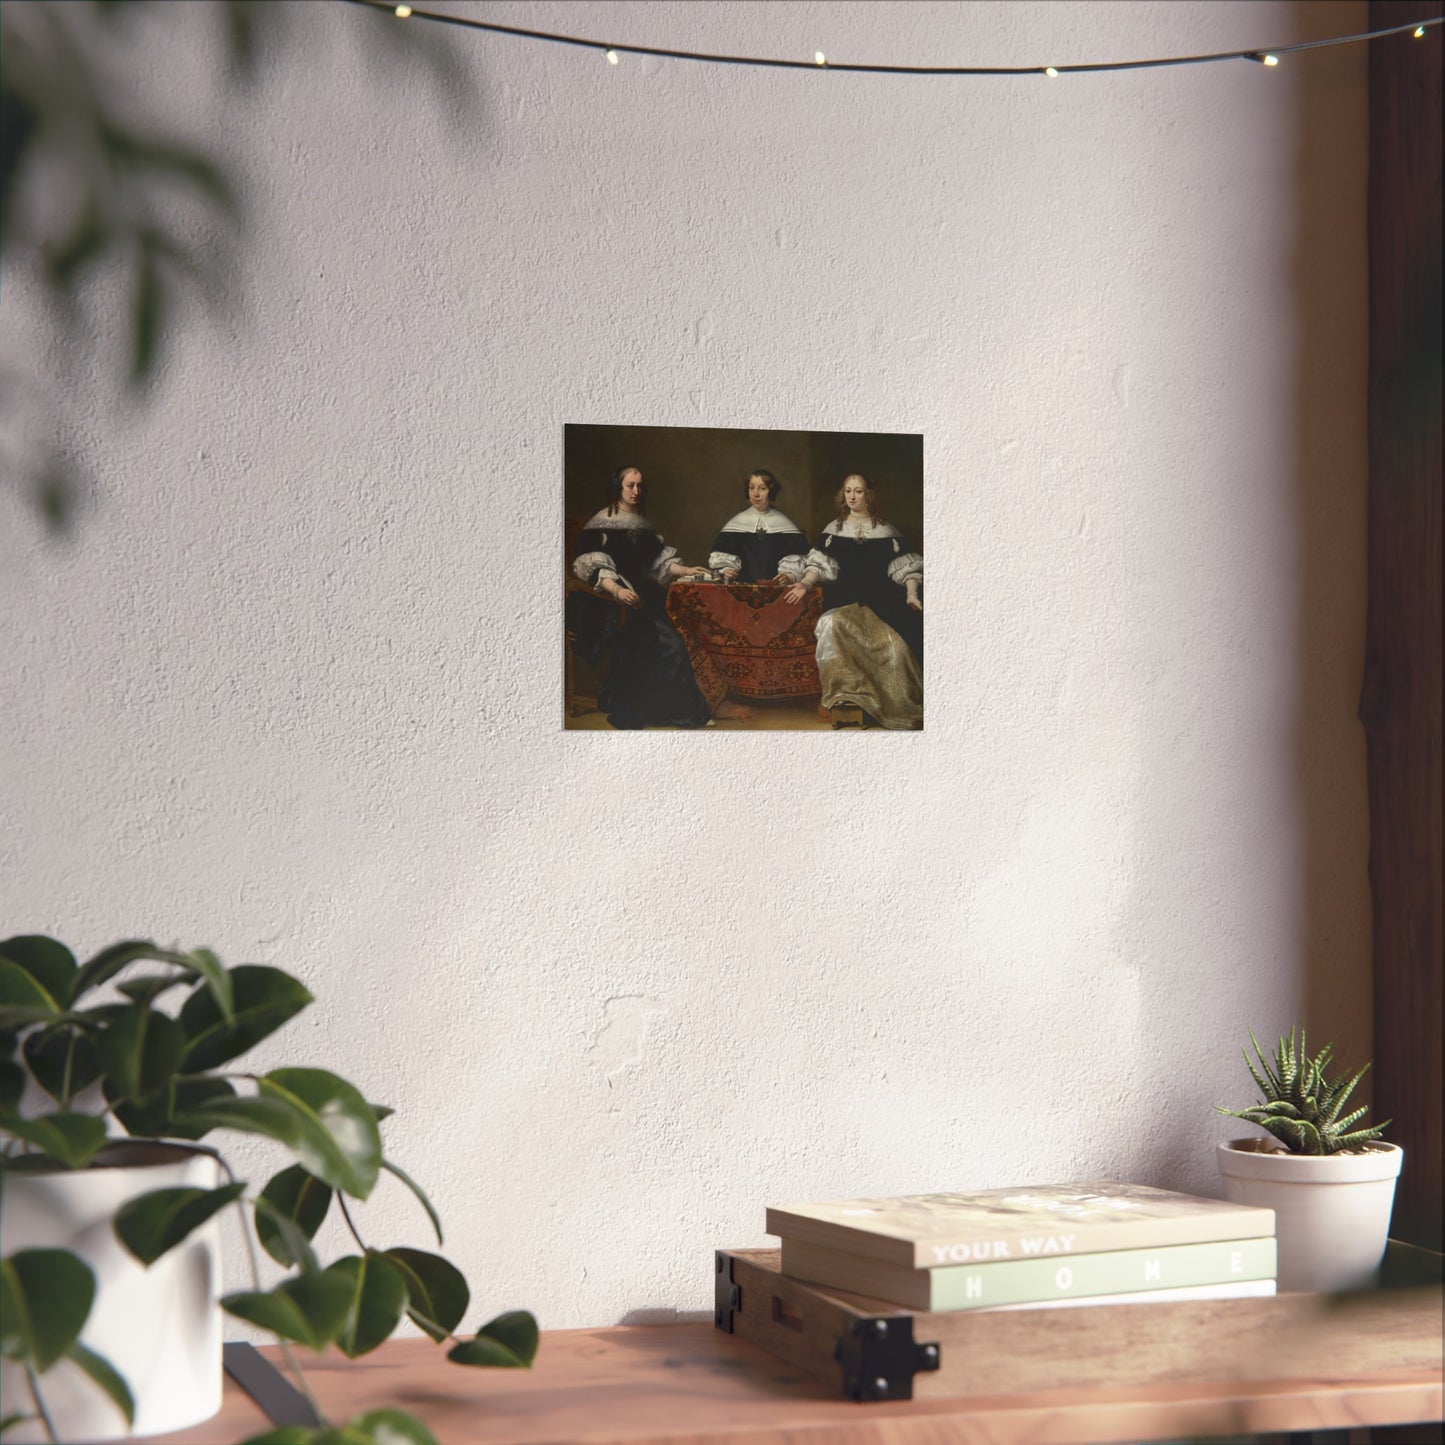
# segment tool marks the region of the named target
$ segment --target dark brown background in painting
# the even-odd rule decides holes
[[[603,504],[606,478],[625,462],[640,467],[649,488],[647,516],[688,565],[704,565],[717,532],[728,519],[747,506],[746,477],[757,468],[769,469],[783,485],[776,503],[812,540],[836,514],[832,501],[845,475],[858,470],[874,481],[885,516],[918,550],[923,550],[923,438],[919,435],[903,434],[567,424],[564,430],[564,515],[573,526],[590,518]]]

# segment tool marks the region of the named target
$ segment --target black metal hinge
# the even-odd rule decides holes
[[[222,1345],[223,1368],[256,1403],[274,1426],[317,1427],[322,1423],[308,1400],[263,1356],[247,1342],[229,1342]]]
[[[732,1281],[732,1259],[722,1251],[716,1251],[715,1256],[715,1326],[727,1333],[733,1333],[733,1313],[742,1311],[741,1288]]]
[[[836,1338],[834,1353],[842,1368],[844,1395],[855,1402],[912,1399],[914,1374],[921,1371],[936,1371],[940,1366],[940,1350],[937,1343],[916,1343],[913,1338],[913,1316],[903,1315],[871,1317],[854,1321],[850,1332]]]

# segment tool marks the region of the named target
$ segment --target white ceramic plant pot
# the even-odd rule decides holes
[[[131,1198],[155,1189],[190,1186],[212,1189],[219,1185],[215,1158],[182,1146],[138,1142],[108,1145],[90,1168],[74,1171],[57,1168],[38,1174],[6,1169],[0,1209],[0,1250],[5,1256],[24,1248],[67,1248],[86,1260],[96,1275],[96,1296],[80,1341],[107,1358],[127,1382],[135,1402],[135,1436],[175,1431],[207,1420],[220,1409],[222,1391],[219,1226],[215,1217],[147,1269],[123,1248],[110,1225],[117,1210]],[[39,1379],[42,1397],[62,1442],[124,1439],[128,1433],[123,1415],[100,1388],[69,1361],[60,1360]],[[0,1395],[7,1411],[32,1409],[22,1366],[7,1360],[0,1367]],[[46,1440],[38,1420],[6,1432],[6,1444]]]
[[[1278,1259],[1277,1287],[1283,1291],[1332,1292],[1366,1286],[1384,1254],[1403,1151],[1396,1145],[1375,1140],[1358,1153],[1312,1156],[1275,1152],[1272,1139],[1248,1138],[1218,1144],[1217,1154],[1226,1199],[1275,1211]]]

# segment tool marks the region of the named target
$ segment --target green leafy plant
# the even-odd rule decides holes
[[[0,252],[6,260],[5,285],[29,292],[46,304],[56,358],[39,375],[0,366],[0,484],[28,489],[45,521],[58,533],[78,512],[89,481],[70,459],[75,444],[57,446],[44,439],[71,424],[52,399],[57,392],[103,405],[107,379],[123,382],[127,402],[137,409],[146,402],[192,309],[234,322],[241,316],[234,280],[247,231],[248,206],[236,159],[209,145],[203,149],[153,117],[169,71],[153,63],[156,29],[179,31],[192,42],[190,65],[206,64],[208,30],[216,30],[228,83],[239,91],[278,67],[294,44],[291,7],[236,0],[182,7],[156,0],[33,0],[0,6]],[[466,121],[477,115],[473,88],[447,39],[433,27],[399,25],[384,11],[361,18],[336,16],[322,31],[346,32],[409,84],[418,73]]]
[[[30,935],[0,941],[0,1179],[37,1168],[82,1169],[123,1139],[185,1141],[215,1156],[227,1181],[219,1188],[159,1188],[124,1204],[111,1223],[124,1248],[147,1267],[224,1208],[235,1207],[266,1253],[291,1274],[264,1290],[251,1248],[253,1288],[221,1299],[228,1313],[276,1335],[301,1387],[316,1408],[288,1341],[319,1351],[332,1345],[354,1359],[388,1339],[405,1315],[460,1365],[529,1367],[539,1342],[536,1321],[525,1310],[502,1313],[465,1338],[455,1334],[471,1304],[466,1279],[443,1255],[405,1246],[374,1248],[358,1232],[346,1200],[366,1200],[385,1172],[414,1194],[442,1246],[441,1222],[426,1195],[384,1152],[379,1123],[393,1111],[371,1103],[348,1081],[319,1067],[286,1067],[258,1075],[237,1070],[236,1059],[309,1006],[313,996],[297,979],[274,967],[250,964],[228,967],[209,949],[170,950],[146,941],[118,942],[80,965],[69,948],[49,937]],[[89,1264],[65,1249],[22,1249],[0,1261],[0,1354],[23,1365],[34,1411],[54,1439],[42,1378],[62,1358],[79,1367],[132,1422],[135,1410],[128,1385],[110,1363],[79,1342],[97,1290]],[[435,1445],[422,1422],[397,1410],[372,1411],[336,1430],[318,1409],[319,1429],[291,1427],[256,1438],[295,1445],[334,1439]],[[253,1193],[206,1139],[226,1131],[260,1135],[282,1145],[293,1161]],[[311,1243],[334,1206],[358,1250],[322,1268]],[[0,1429],[33,1416],[9,1402]]]
[[[1267,1060],[1251,1030],[1250,1037],[1260,1068],[1256,1069],[1246,1049],[1242,1053],[1263,1100],[1240,1111],[1217,1106],[1218,1112],[1252,1122],[1267,1130],[1291,1153],[1301,1155],[1328,1155],[1356,1148],[1381,1137],[1390,1120],[1371,1128],[1351,1129],[1368,1111],[1368,1105],[1343,1113],[1346,1102],[1370,1066],[1368,1062],[1349,1079],[1329,1080],[1325,1072],[1333,1054],[1333,1043],[1327,1044],[1313,1060],[1308,1055],[1304,1025],[1291,1029],[1288,1039],[1281,1037],[1272,1060]]]

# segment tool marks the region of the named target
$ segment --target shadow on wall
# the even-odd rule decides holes
[[[1203,1006],[1195,1059],[1230,1080],[1228,1098],[1183,1097],[1190,1125],[1140,1142],[1118,1166],[1163,1186],[1219,1192],[1209,1140],[1232,1132],[1209,1108],[1244,1098],[1251,1088],[1240,1053],[1252,1028],[1266,1051],[1300,1017],[1307,1022],[1313,1050],[1333,1039],[1340,1063],[1360,1066],[1371,1054],[1371,975],[1365,739],[1356,714],[1365,640],[1367,451],[1366,56],[1363,47],[1343,47],[1302,56],[1293,75],[1293,194],[1287,199],[1295,230],[1286,298],[1272,299],[1296,344],[1277,353],[1294,395],[1276,418],[1275,472],[1260,470],[1261,482],[1279,478],[1280,526],[1262,538],[1272,555],[1250,554],[1241,516],[1225,516],[1209,540],[1217,549],[1219,616],[1238,655],[1268,657],[1271,636],[1292,629],[1293,677],[1263,677],[1259,662],[1241,672],[1241,721],[1232,727],[1218,707],[1213,718],[1215,755],[1193,754],[1228,794],[1239,833],[1223,894],[1194,916],[1219,928],[1217,958],[1203,938],[1199,972],[1186,989],[1154,988],[1145,1011],[1149,1034],[1165,1039],[1178,1029],[1181,1009]],[[1296,4],[1290,33],[1303,40],[1367,29],[1367,7]],[[1181,754],[1147,731],[1143,785],[1154,796],[1189,798],[1180,788]],[[1164,860],[1187,849],[1189,816],[1160,813],[1144,857]],[[1242,603],[1246,584],[1259,589],[1265,566],[1277,569],[1276,615],[1259,618],[1257,635]],[[1273,935],[1281,941],[1275,953],[1241,957],[1228,930],[1243,908],[1252,909],[1243,947]],[[1219,480],[1233,507],[1249,499],[1236,477]],[[1280,1017],[1253,1016],[1261,996],[1276,999]],[[1257,514],[1272,529],[1270,497],[1259,497]],[[1287,858],[1261,852],[1278,839],[1286,840]],[[1178,887],[1197,887],[1180,866]],[[1264,691],[1277,686],[1278,704]]]
[[[1366,216],[1368,113],[1364,77],[1369,55],[1364,47],[1344,47],[1302,67],[1295,167],[1297,233],[1292,273],[1297,345],[1294,370],[1296,389],[1293,425],[1298,576],[1295,699],[1291,754],[1303,868],[1298,899],[1281,900],[1302,919],[1302,1009],[1316,1047],[1334,1039],[1341,1064],[1361,1065],[1370,1056],[1372,999],[1365,731],[1356,719],[1366,630],[1368,270]],[[1295,7],[1304,38],[1369,28],[1368,5],[1321,8],[1302,2]],[[1361,1103],[1369,1098],[1369,1075],[1361,1084]]]

